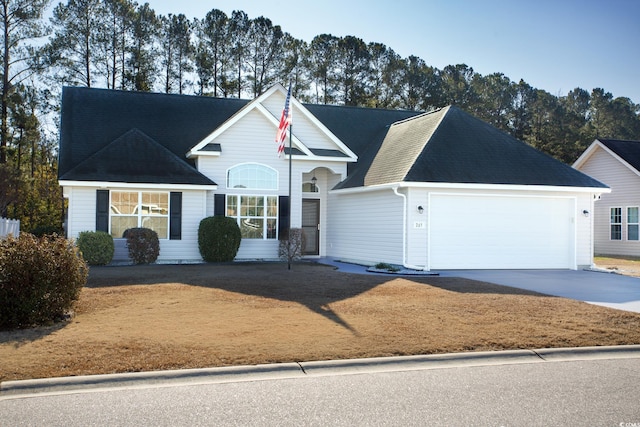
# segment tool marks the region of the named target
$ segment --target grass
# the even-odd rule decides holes
[[[261,363],[472,351],[578,346],[640,344],[640,314],[611,309],[507,287],[457,278],[354,275],[338,272],[330,267],[312,264],[294,264],[289,272],[283,264],[245,264],[211,265],[92,267],[71,321],[51,326],[25,330],[0,332],[0,381],[75,375],[206,367]]]

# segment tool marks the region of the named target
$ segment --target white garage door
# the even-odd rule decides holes
[[[517,197],[432,194],[430,199],[429,252],[431,269],[528,269],[551,268],[574,268],[575,260],[575,202],[573,198]]]

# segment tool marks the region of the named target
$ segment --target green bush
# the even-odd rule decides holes
[[[136,264],[146,264],[155,262],[159,256],[160,248],[158,236],[156,232],[147,228],[132,228],[125,231],[126,243],[128,249],[129,257]]]
[[[18,239],[11,237],[0,241],[0,329],[22,328],[45,324],[63,319],[72,307],[87,279],[88,267],[73,242],[59,236],[47,236],[39,238],[29,233],[22,233]]]
[[[288,235],[284,234],[280,236],[279,247],[279,257],[281,260],[288,261],[298,260],[302,257],[304,248],[306,244],[306,238],[302,229],[298,228],[290,228]]]
[[[199,250],[202,257],[206,262],[229,262],[233,260],[237,254],[241,241],[241,231],[235,219],[224,216],[215,216],[205,218],[200,222],[198,232],[198,240]]]
[[[49,235],[55,235],[64,236],[64,230],[60,227],[49,225],[41,225],[34,228],[30,233],[37,237],[41,237]]]
[[[85,261],[90,265],[104,265],[108,264],[112,261],[114,254],[114,242],[111,235],[102,231],[84,231],[79,233],[76,243]]]

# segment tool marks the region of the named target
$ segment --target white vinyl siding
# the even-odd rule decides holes
[[[158,262],[179,260],[188,261],[202,261],[197,244],[197,232],[200,222],[205,216],[206,198],[205,191],[191,190],[182,192],[182,240],[160,240],[160,252]],[[65,195],[69,195],[68,220],[68,237],[76,239],[81,231],[95,231],[96,223],[96,192],[98,188],[84,187],[65,187]],[[128,261],[128,255],[124,239],[114,239],[115,248],[114,261]],[[122,189],[109,189],[118,191]]]
[[[392,192],[391,188],[378,191],[348,194],[330,193],[328,208],[327,255],[337,259],[374,264],[380,262],[385,262],[395,264],[403,264],[403,242],[403,199]]]
[[[600,195],[600,200],[596,200],[593,212],[594,226],[594,250],[596,255],[615,255],[640,256],[640,241],[630,240],[625,237],[627,231],[623,222],[623,238],[619,240],[611,240],[610,208],[615,207],[623,207],[623,220],[627,221],[624,207],[635,206],[640,206],[640,177],[617,159],[598,146],[591,156],[578,170],[598,180],[611,188],[611,192]]]
[[[277,128],[273,125],[258,111],[251,111],[238,124],[230,128],[216,138],[215,142],[221,144],[222,151],[220,157],[200,157],[197,162],[198,170],[218,184],[218,190],[208,195],[207,212],[213,215],[214,194],[264,196],[287,196],[289,184],[289,162],[287,156],[277,157],[277,145],[274,141]],[[292,167],[291,224],[293,228],[301,228],[302,188],[303,175],[307,175],[313,171],[317,179],[320,193],[313,193],[321,199],[321,225],[320,248],[321,255],[325,254],[325,231],[326,205],[325,200],[327,188],[331,188],[339,180],[336,176],[346,176],[346,163],[333,163],[329,165],[316,161],[303,161],[294,159]],[[259,190],[227,188],[227,171],[235,166],[247,163],[248,161],[266,166],[275,170],[278,176],[277,190]],[[243,239],[236,259],[278,259],[278,242],[252,239]],[[294,134],[305,122],[304,117],[296,117],[294,109]],[[284,102],[283,98],[280,107],[280,113]],[[327,182],[330,176],[333,182]]]

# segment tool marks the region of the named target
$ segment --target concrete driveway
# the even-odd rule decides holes
[[[444,277],[459,277],[529,290],[545,294],[564,297],[613,308],[640,313],[640,278],[604,272],[584,270],[434,270],[429,272]],[[390,274],[370,272],[366,266],[342,262],[329,258],[321,258],[319,262],[331,265],[344,272],[363,274]],[[399,271],[399,275],[404,275],[405,271]]]
[[[460,277],[524,289],[551,295],[579,300],[598,305],[629,311],[640,312],[640,278],[632,277],[611,273],[581,270],[449,270],[445,271],[437,271],[441,277]]]

